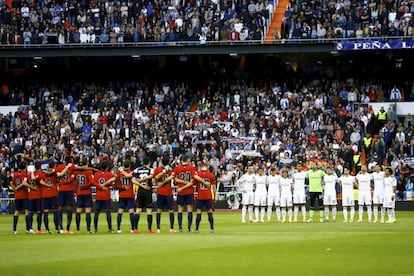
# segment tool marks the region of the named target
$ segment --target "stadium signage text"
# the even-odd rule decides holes
[[[368,41],[345,41],[337,42],[335,45],[336,50],[378,50],[401,49],[414,49],[414,39],[407,39],[403,40],[397,39],[399,40],[394,40],[380,41],[376,40]]]

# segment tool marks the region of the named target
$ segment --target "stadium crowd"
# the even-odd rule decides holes
[[[92,1],[12,1],[10,7],[4,0],[0,5],[0,44],[45,44],[92,43],[161,42],[186,41],[198,41],[202,43],[208,41],[231,40],[261,40],[269,17],[269,13],[273,13],[274,7],[268,0],[219,1],[157,1]]]
[[[1,1],[0,6],[0,43],[6,45],[89,43],[125,43],[152,42],[156,43],[180,41],[196,41],[202,44],[211,41],[235,41],[262,40],[269,26],[268,20],[274,12],[274,2],[269,0],[217,1],[104,1],[90,1]],[[347,0],[329,1],[292,1],[288,5],[279,33],[273,38],[287,40],[314,39],[322,42],[326,39],[403,36],[413,37],[413,18],[414,6],[413,1],[381,1],[373,0],[360,2]]]
[[[359,39],[369,37],[390,37],[397,36],[412,37],[414,24],[413,18],[414,10],[414,1],[380,1],[376,0],[362,1],[341,0],[333,1],[324,0],[320,1],[308,1],[291,1],[287,8],[280,30],[280,39],[314,39],[320,41],[327,39],[355,38]]]
[[[204,161],[209,163],[217,176],[220,192],[228,192],[249,161],[254,161],[268,173],[270,168],[316,160],[337,168],[340,175],[344,166],[358,172],[363,161],[371,168],[375,163],[395,167],[399,182],[399,191],[403,192],[406,183],[411,181],[411,160],[414,156],[413,119],[412,114],[400,119],[396,114],[392,104],[387,110],[374,111],[369,102],[414,100],[414,82],[408,82],[400,89],[387,82],[361,82],[351,79],[340,81],[308,80],[291,87],[274,82],[259,86],[253,82],[247,83],[241,80],[211,85],[202,90],[196,90],[185,83],[135,82],[113,83],[88,83],[24,86],[10,87],[10,104],[22,105],[19,111],[0,116],[1,133],[0,138],[0,157],[1,177],[4,187],[9,187],[10,176],[23,158],[29,163],[36,159],[63,161],[68,154],[80,159],[87,157],[89,166],[96,167],[104,157],[110,158],[114,172],[124,160],[131,159],[133,169],[140,166],[144,157],[149,157],[152,166],[159,164],[162,156],[169,156],[175,165],[183,155],[190,155],[194,164]]]

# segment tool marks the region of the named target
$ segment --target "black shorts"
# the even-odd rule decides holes
[[[153,190],[149,190],[139,189],[136,200],[137,206],[137,208],[153,208],[152,191]]]

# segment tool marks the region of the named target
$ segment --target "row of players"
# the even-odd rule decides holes
[[[179,231],[183,232],[183,210],[187,207],[188,221],[188,231],[192,232],[194,189],[195,185],[198,192],[196,207],[196,216],[195,231],[199,232],[202,210],[206,208],[210,227],[210,232],[214,234],[214,222],[212,210],[212,202],[215,198],[216,190],[216,179],[214,174],[210,172],[208,164],[201,164],[199,170],[191,164],[189,156],[184,156],[181,164],[172,169],[169,165],[169,158],[163,158],[160,166],[154,169],[150,168],[150,163],[148,159],[144,159],[142,166],[134,170],[130,169],[131,163],[128,159],[115,174],[109,171],[109,162],[101,161],[100,170],[87,167],[87,160],[81,160],[79,165],[73,165],[71,156],[66,156],[64,164],[56,165],[54,161],[49,162],[49,169],[45,171],[41,170],[41,164],[38,160],[34,164],[34,171],[28,172],[26,162],[22,161],[12,179],[12,187],[15,193],[15,211],[13,219],[13,233],[17,235],[17,225],[20,212],[24,211],[26,220],[26,233],[52,233],[49,226],[49,213],[52,212],[56,231],[58,233],[74,234],[71,228],[73,206],[76,205],[76,231],[80,230],[81,213],[85,210],[86,222],[86,228],[89,233],[96,233],[98,229],[98,220],[100,212],[105,212],[108,226],[108,232],[113,233],[111,215],[112,211],[110,189],[119,189],[119,207],[117,217],[117,233],[121,233],[121,224],[123,212],[128,210],[132,234],[141,232],[138,227],[141,213],[145,208],[147,213],[148,233],[154,233],[152,226],[153,221],[152,214],[153,205],[152,194],[155,187],[157,195],[156,230],[158,234],[161,230],[161,212],[168,209],[170,222],[170,232],[177,232],[174,228],[173,185],[177,192],[178,215],[177,216]],[[91,230],[92,187],[96,187],[95,212],[93,222],[95,231]],[[32,231],[33,214],[37,214],[37,231]],[[67,224],[64,230],[62,215],[66,210],[67,216]],[[45,230],[41,229],[42,219],[42,214]]]
[[[319,211],[320,217],[320,222],[328,222],[330,209],[332,213],[332,220],[336,221],[337,205],[337,199],[336,184],[341,185],[344,222],[353,222],[355,210],[354,188],[359,190],[358,202],[359,206],[358,213],[358,223],[363,221],[364,206],[367,206],[368,222],[378,223],[379,207],[381,211],[380,223],[385,223],[385,209],[388,215],[387,223],[395,223],[395,195],[397,182],[391,168],[386,168],[383,172],[381,166],[377,165],[372,173],[367,172],[367,166],[362,166],[360,172],[355,176],[351,176],[349,168],[344,168],[344,173],[338,178],[331,167],[327,167],[324,171],[318,168],[317,163],[312,163],[310,170],[306,171],[302,170],[302,164],[298,164],[295,171],[283,170],[279,176],[275,168],[270,169],[270,174],[266,175],[263,169],[259,167],[256,174],[253,166],[249,166],[247,172],[237,180],[238,191],[242,193],[242,223],[246,223],[246,212],[250,222],[258,222],[260,213],[260,221],[264,223],[266,207],[267,207],[267,221],[271,221],[272,210],[275,206],[277,221],[286,222],[286,213],[290,222],[297,222],[300,208],[304,222],[312,222],[317,200],[324,209]],[[309,189],[310,203],[309,219],[306,218],[306,200],[305,189],[307,185]],[[372,211],[375,219],[372,221]],[[348,218],[348,211],[351,212]]]

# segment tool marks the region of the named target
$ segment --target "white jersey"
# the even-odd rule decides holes
[[[243,175],[238,179],[237,184],[239,191],[243,193],[249,193],[253,192],[254,186],[256,183],[254,174],[247,174],[247,173]]]
[[[336,183],[338,179],[336,175],[334,174],[330,175],[326,174],[325,175],[323,179],[324,184],[325,182],[325,187],[324,192],[325,194],[336,195]]]
[[[363,173],[358,173],[356,177],[356,178],[358,181],[358,188],[360,192],[369,191],[371,190],[371,187],[372,175],[368,173],[362,174]]]
[[[268,195],[271,196],[280,196],[280,190],[279,185],[280,187],[280,182],[281,176],[279,175],[269,175],[267,181],[268,179]]]
[[[266,175],[259,176],[261,175],[256,175],[255,179],[256,181],[256,188],[255,193],[258,194],[267,194],[267,184],[268,180]]]
[[[352,194],[354,193],[353,189],[354,190],[355,177],[350,175],[348,176],[343,175],[343,176],[340,177],[339,180],[341,182],[342,190],[342,194]]]
[[[372,177],[374,184],[374,192],[380,194],[384,192],[384,184],[385,172],[381,171],[379,172],[374,172],[372,173]]]
[[[285,178],[281,177],[280,180],[281,195],[290,195],[292,194],[292,190],[293,180],[290,178]]]
[[[307,173],[304,171],[300,171],[302,172],[297,172],[293,174],[293,185],[294,191],[304,191],[305,189],[305,181],[307,177]]]
[[[384,177],[384,194],[387,195],[393,195],[394,193],[394,187],[398,186],[397,185],[397,182],[395,177],[394,176]]]

